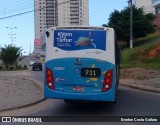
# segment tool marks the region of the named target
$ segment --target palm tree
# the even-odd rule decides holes
[[[2,60],[8,70],[9,65],[17,65],[17,60],[21,54],[22,49],[20,47],[16,47],[11,45],[6,46],[6,44],[4,48],[1,48],[0,53],[0,59]]]

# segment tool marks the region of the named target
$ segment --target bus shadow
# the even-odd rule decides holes
[[[59,100],[56,104],[56,110],[53,110],[51,114],[56,114],[58,116],[62,116],[60,115],[67,116],[93,116],[91,115],[100,116],[114,116],[118,114],[120,114],[119,115],[127,110],[126,107],[126,100],[124,104],[124,101],[126,98],[122,96],[127,95],[127,92],[121,88],[118,90],[117,101],[116,103],[104,102],[106,103],[100,102],[92,102],[80,101],[76,102],[66,103],[62,100]]]
[[[118,106],[120,102],[119,95],[117,97],[117,103],[105,102],[96,102],[80,101],[72,101],[68,103],[63,102],[62,106],[61,104],[61,109],[57,112],[59,116],[60,115],[75,115],[73,116],[77,115],[79,116],[80,115],[86,115],[84,116],[89,115],[89,116],[92,115],[115,115],[117,111]],[[122,91],[123,90],[117,90],[119,91],[118,93]]]
[[[69,115],[79,115],[77,116],[82,115],[102,115],[106,113],[106,112],[110,113],[108,112],[112,112],[115,106],[115,104],[111,103],[99,103],[95,102],[97,103],[93,102],[95,103],[89,102],[74,102],[76,103],[71,103],[65,104],[64,102],[63,108],[64,109],[60,111],[62,112],[58,112],[58,114]]]

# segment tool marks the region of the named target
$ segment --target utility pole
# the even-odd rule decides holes
[[[31,41],[30,43],[30,55],[31,53]]]
[[[133,8],[132,1],[133,0],[129,0],[128,3],[130,7],[130,48],[133,48],[133,9],[132,6]]]
[[[10,37],[11,41],[11,45],[15,46],[14,45],[14,42],[16,38],[15,36],[17,35],[12,33],[14,32],[11,30],[18,28],[16,27],[6,27],[6,29],[10,29],[11,33],[10,31],[10,34],[8,34]]]

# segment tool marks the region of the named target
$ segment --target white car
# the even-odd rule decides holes
[[[34,61],[30,60],[29,65],[30,66],[32,66],[34,63]]]

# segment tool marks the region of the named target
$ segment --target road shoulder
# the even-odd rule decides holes
[[[152,92],[160,93],[160,71],[158,70],[149,69],[137,68],[132,68],[128,69],[122,69],[121,71],[121,75],[120,84],[123,85],[131,87],[136,89]]]
[[[0,72],[0,87],[1,85],[0,92],[0,112],[10,110],[21,108],[28,106],[33,105],[40,102],[44,100],[43,92],[43,88],[42,84],[41,84],[37,81],[33,79],[27,78],[30,76],[30,72],[28,71],[13,71],[15,72],[10,71],[6,71],[4,72]]]

